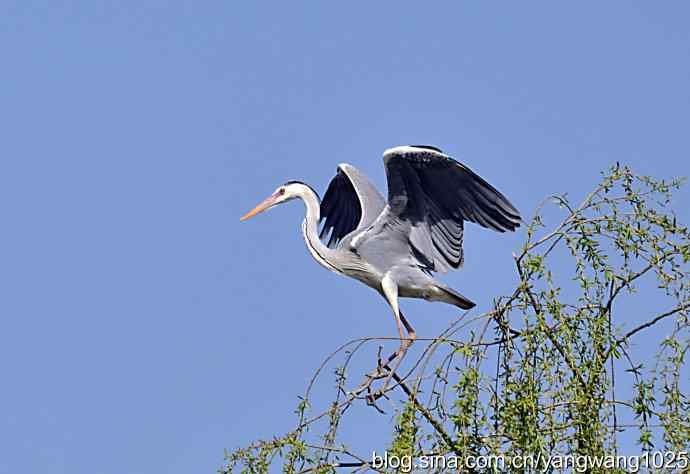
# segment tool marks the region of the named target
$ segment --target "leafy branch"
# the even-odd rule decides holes
[[[575,207],[565,195],[554,196],[540,204],[526,231],[526,241],[514,257],[517,281],[513,292],[495,299],[493,309],[477,316],[462,315],[436,338],[416,339],[424,348],[404,373],[394,373],[385,401],[398,413],[390,437],[371,449],[417,458],[423,455],[492,455],[497,456],[575,454],[595,456],[618,451],[618,433],[634,430],[641,449],[681,450],[690,446],[690,397],[682,388],[681,373],[687,378],[690,347],[689,288],[690,236],[688,228],[678,223],[671,206],[673,192],[683,184],[681,179],[666,181],[636,175],[628,168],[617,164],[603,174],[600,184]],[[287,434],[226,453],[226,462],[219,472],[262,473],[279,464],[286,473],[310,472],[325,473],[347,468],[353,472],[368,470],[394,472],[392,466],[373,466],[371,457],[349,449],[339,427],[352,410],[371,410],[370,416],[381,416],[347,378],[354,359],[374,360],[371,347],[396,338],[366,337],[344,343],[324,360],[312,379],[297,409],[298,425]],[[336,395],[321,410],[312,408],[312,388],[325,378],[326,368],[334,365]],[[666,336],[656,341],[650,329],[662,326]],[[645,349],[636,355],[634,341],[643,341]],[[551,227],[545,223],[559,213],[562,217]],[[647,315],[650,300],[661,308]],[[642,322],[626,328],[632,314]],[[378,362],[380,371],[391,370],[386,362]],[[403,397],[399,405],[393,396]]]

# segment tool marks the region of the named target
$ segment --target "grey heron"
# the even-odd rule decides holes
[[[317,262],[333,272],[354,278],[371,287],[384,297],[392,310],[400,339],[400,348],[388,360],[398,359],[397,368],[405,353],[416,337],[414,330],[399,309],[399,297],[417,298],[447,303],[466,310],[476,306],[472,301],[435,278],[433,273],[442,273],[462,267],[464,222],[468,221],[499,232],[513,231],[521,224],[520,214],[505,196],[468,168],[434,146],[398,146],[383,153],[388,189],[387,202],[363,173],[350,164],[340,164],[321,202],[312,187],[300,181],[289,181],[278,187],[270,196],[241,218],[245,220],[276,205],[300,198],[306,206],[306,216],[302,225],[302,231],[308,250]]]

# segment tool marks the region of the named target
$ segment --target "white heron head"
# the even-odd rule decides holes
[[[299,181],[288,181],[280,186],[268,197],[245,215],[240,218],[240,222],[248,219],[279,204],[281,204],[302,196],[306,189],[310,189],[308,185]]]

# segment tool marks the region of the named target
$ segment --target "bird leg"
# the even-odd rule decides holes
[[[366,380],[359,386],[351,392],[354,396],[359,396],[362,392],[368,391],[367,400],[378,409],[374,404],[375,400],[385,395],[386,390],[391,379],[399,367],[406,352],[416,339],[415,331],[399,309],[398,298],[398,286],[388,274],[382,279],[382,291],[383,295],[389,303],[393,311],[400,340],[400,348],[383,361],[380,356],[377,359],[377,368],[366,376]],[[383,378],[385,375],[385,379],[381,388],[374,393],[371,390],[371,386],[374,381]],[[391,369],[390,364],[397,359],[393,368]],[[407,332],[407,337],[404,335],[403,326]]]
[[[389,371],[381,387],[376,393],[369,397],[372,402],[384,395],[393,376],[399,368],[404,357],[407,351],[417,338],[414,330],[407,320],[404,317],[399,310],[396,315],[396,322],[398,326],[399,334],[401,342],[400,348],[389,357],[387,362],[381,369]],[[402,330],[403,324],[408,334],[406,338]],[[395,364],[391,370],[389,365],[395,359]]]
[[[415,331],[403,315],[399,308],[398,299],[398,287],[388,273],[382,280],[382,290],[393,311],[400,339],[400,348],[388,358],[387,363],[382,366],[379,364],[379,371],[388,369],[389,373],[385,379],[382,386],[374,396],[378,398],[385,393],[388,385],[393,375],[399,367],[408,349],[413,343],[416,338]],[[394,360],[397,360],[394,366],[391,370],[388,365]],[[406,338],[403,331],[403,325],[409,335]]]
[[[401,345],[399,350],[394,352],[385,359],[381,359],[381,347],[379,347],[379,352],[377,358],[377,368],[365,376],[366,380],[350,393],[357,397],[363,392],[367,392],[366,398],[369,404],[373,406],[380,412],[383,412],[374,402],[385,395],[386,388],[391,378],[396,376],[395,372],[398,368],[407,349],[413,344],[416,339],[416,335],[414,330],[399,310],[400,319],[396,318],[396,323],[398,323],[399,334],[401,339]],[[373,381],[386,377],[382,388],[373,393],[371,388]],[[405,339],[400,326],[400,322],[404,326],[407,332],[407,336]],[[391,370],[390,364],[397,358],[399,358],[393,370]]]
[[[408,342],[409,342],[408,347],[412,345],[416,339],[416,334],[413,328],[410,324],[406,319],[401,311],[399,311],[399,313],[400,319],[406,330],[408,334],[407,338]]]
[[[366,391],[368,395],[361,397],[366,399],[368,404],[372,406],[381,413],[385,413],[375,403],[380,397],[386,397],[387,388],[392,378],[400,379],[396,372],[400,365],[404,355],[408,349],[416,339],[416,335],[413,329],[405,319],[401,318],[404,325],[408,333],[407,337],[402,337],[400,349],[394,352],[385,359],[380,358],[381,347],[379,347],[379,353],[377,357],[377,367],[371,372],[365,375],[365,381],[349,393],[353,396],[359,398],[362,393]],[[377,380],[386,377],[381,388],[375,391],[372,390],[372,384]],[[396,358],[398,359],[392,370],[390,365]]]

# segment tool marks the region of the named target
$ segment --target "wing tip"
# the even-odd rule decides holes
[[[423,152],[437,154],[445,157],[449,156],[439,148],[434,146],[428,145],[400,145],[390,148],[386,149],[383,154],[384,158],[388,156]]]

